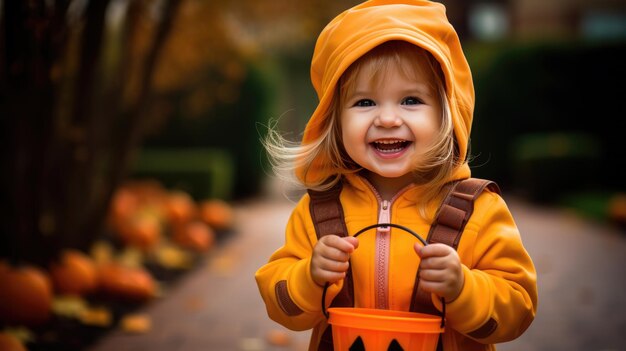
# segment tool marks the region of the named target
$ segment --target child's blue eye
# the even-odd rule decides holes
[[[423,102],[419,99],[415,97],[407,97],[403,99],[401,104],[404,105],[414,105],[423,104]]]
[[[367,99],[361,99],[354,104],[355,107],[370,107],[375,106],[375,104],[373,100]]]

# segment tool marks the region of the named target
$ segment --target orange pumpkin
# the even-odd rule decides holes
[[[228,229],[232,227],[234,220],[233,208],[225,201],[218,199],[209,199],[201,202],[199,206],[200,208],[200,218],[211,227],[219,230]]]
[[[49,276],[42,270],[36,267],[28,265],[17,267],[13,267],[5,262],[0,262],[0,321],[4,322],[8,324],[32,326],[42,324],[48,320],[51,314],[53,291]]]
[[[144,179],[142,180],[135,180],[126,183],[123,187],[133,194],[137,198],[138,204],[138,210],[135,214],[148,212],[152,215],[158,217],[161,221],[167,214],[167,199],[168,192],[158,180]]]
[[[621,223],[626,224],[626,193],[617,193],[612,196],[609,201],[608,208],[608,215],[610,219],[617,223]]]
[[[99,267],[100,287],[105,294],[118,298],[131,301],[144,301],[156,296],[156,284],[153,278],[149,272],[142,268],[138,268],[127,267],[117,263],[109,263]]]
[[[196,208],[195,203],[190,195],[182,191],[172,191],[168,196],[166,202],[166,209],[168,220],[174,225],[180,224],[188,221],[192,219],[196,212]]]
[[[19,340],[14,336],[10,334],[4,332],[0,332],[0,350],[5,351],[27,351],[27,350],[20,340]]]
[[[212,247],[215,239],[215,233],[208,225],[200,221],[194,221],[181,225],[174,229],[174,233],[173,238],[174,242],[183,247],[199,252],[206,252]]]
[[[130,219],[138,210],[140,204],[137,195],[130,190],[125,188],[118,188],[112,196],[108,216],[108,222],[112,227],[113,229],[117,229],[121,225]]]
[[[146,251],[154,248],[161,238],[162,232],[161,222],[157,216],[149,213],[140,213],[127,221],[122,225],[117,228],[121,238],[125,244]]]
[[[141,203],[159,202],[163,195],[165,194],[166,190],[161,182],[155,179],[137,179],[126,182],[122,187],[127,189],[137,196]]]
[[[56,293],[63,295],[71,295],[80,296],[92,292],[97,288],[98,282],[98,274],[93,260],[88,256],[77,250],[67,249],[62,252],[59,260],[51,263],[49,269],[53,285]]]
[[[161,225],[165,204],[163,200],[165,193],[161,186],[157,182],[141,181],[126,184],[117,189],[112,199],[109,217],[109,224],[112,230],[117,233],[124,243],[124,244],[138,248],[146,251],[151,249],[159,242],[162,230]]]

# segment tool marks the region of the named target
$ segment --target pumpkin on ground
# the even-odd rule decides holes
[[[97,270],[93,261],[89,256],[77,250],[71,249],[66,249],[61,254],[59,260],[51,262],[49,269],[51,278],[55,292],[61,295],[70,295],[81,296],[92,292],[98,287],[98,275]]]
[[[162,234],[162,225],[158,215],[146,210],[135,215],[117,228],[120,236],[125,245],[131,246],[146,251],[153,249],[160,241]]]
[[[141,267],[127,267],[118,263],[110,262],[99,267],[100,288],[104,293],[113,297],[134,302],[139,302],[148,300],[156,296],[156,284],[150,273]]]
[[[123,188],[118,188],[112,196],[109,212],[109,220],[115,225],[129,219],[134,213],[136,213],[140,205],[138,196],[129,189]]]
[[[10,325],[18,325],[33,326],[43,324],[50,318],[51,312],[53,294],[52,285],[49,277],[46,272],[34,266],[26,265],[14,267],[5,262],[0,262],[0,321]]]
[[[199,205],[200,219],[216,230],[230,229],[232,227],[234,220],[234,215],[232,207],[225,201],[218,199],[209,199],[202,201]]]
[[[22,342],[12,335],[4,332],[0,332],[0,350],[5,351],[27,351],[26,347],[22,343]]]
[[[609,201],[608,208],[608,215],[609,219],[618,224],[626,225],[626,193],[617,193],[612,196]]]
[[[184,191],[173,191],[168,194],[165,206],[168,220],[173,225],[178,225],[190,221],[196,214],[196,205],[192,197]]]
[[[173,241],[177,244],[184,248],[190,249],[197,252],[206,252],[213,246],[215,239],[215,233],[206,223],[199,221],[193,221],[174,227]]]

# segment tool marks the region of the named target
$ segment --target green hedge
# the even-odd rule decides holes
[[[192,118],[185,116],[183,105],[188,93],[182,90],[178,96],[173,98],[175,109],[174,116],[168,120],[161,132],[148,138],[143,145],[147,149],[176,149],[183,154],[186,149],[191,155],[198,149],[220,150],[228,154],[232,164],[231,197],[238,198],[254,195],[259,191],[265,168],[263,152],[259,139],[263,128],[258,128],[258,123],[266,124],[269,118],[274,115],[275,85],[275,76],[271,67],[255,63],[246,67],[246,76],[238,92],[239,99],[226,103],[217,103],[203,115]],[[209,76],[206,83],[209,84]]]
[[[475,176],[495,179],[509,189],[516,188],[526,192],[534,192],[550,201],[551,193],[555,199],[564,190],[573,184],[581,189],[597,187],[625,189],[626,172],[613,165],[624,163],[626,159],[623,143],[623,120],[626,116],[623,83],[626,79],[626,42],[591,43],[587,42],[550,42],[517,44],[509,43],[474,45],[466,45],[467,55],[473,70],[476,93],[476,105],[471,145],[473,172]],[[537,139],[535,148],[541,148],[541,143],[555,135],[584,135],[590,143],[573,142],[569,153],[544,159],[546,164],[536,163],[534,172],[541,175],[534,178],[532,184],[516,173],[520,171],[520,143],[530,144],[533,135],[541,135],[545,140]],[[585,169],[590,163],[578,163],[572,153],[581,154],[589,147],[594,149],[589,151],[594,154],[593,169]],[[540,189],[549,189],[547,194],[537,193]]]
[[[144,148],[139,155],[133,169],[133,176],[139,178],[151,178],[160,180],[167,188],[184,190],[198,200],[209,198],[218,198],[229,201],[233,195],[233,183],[235,171],[235,163],[231,154],[226,150],[203,148],[172,148],[164,149]]]

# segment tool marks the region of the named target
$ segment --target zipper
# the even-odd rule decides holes
[[[390,242],[391,227],[378,227],[376,231],[375,246],[376,250],[375,255],[374,283],[375,287],[375,308],[380,309],[389,309],[388,287]],[[391,222],[391,208],[393,204],[400,195],[413,186],[412,184],[407,186],[399,191],[391,200],[383,200],[378,192],[368,180],[364,179],[364,181],[373,192],[379,205],[378,218],[378,224]]]
[[[389,261],[390,231],[391,227],[378,227],[376,234],[376,255],[375,280],[376,278],[375,289],[376,293],[375,300],[376,309],[388,309],[388,277]],[[378,224],[390,222],[391,202],[383,199],[380,204]]]
[[[379,215],[378,224],[385,223],[390,223],[390,220],[391,202],[386,200],[382,200],[380,203]],[[389,233],[390,231],[390,227],[379,227],[378,229],[378,233]]]

